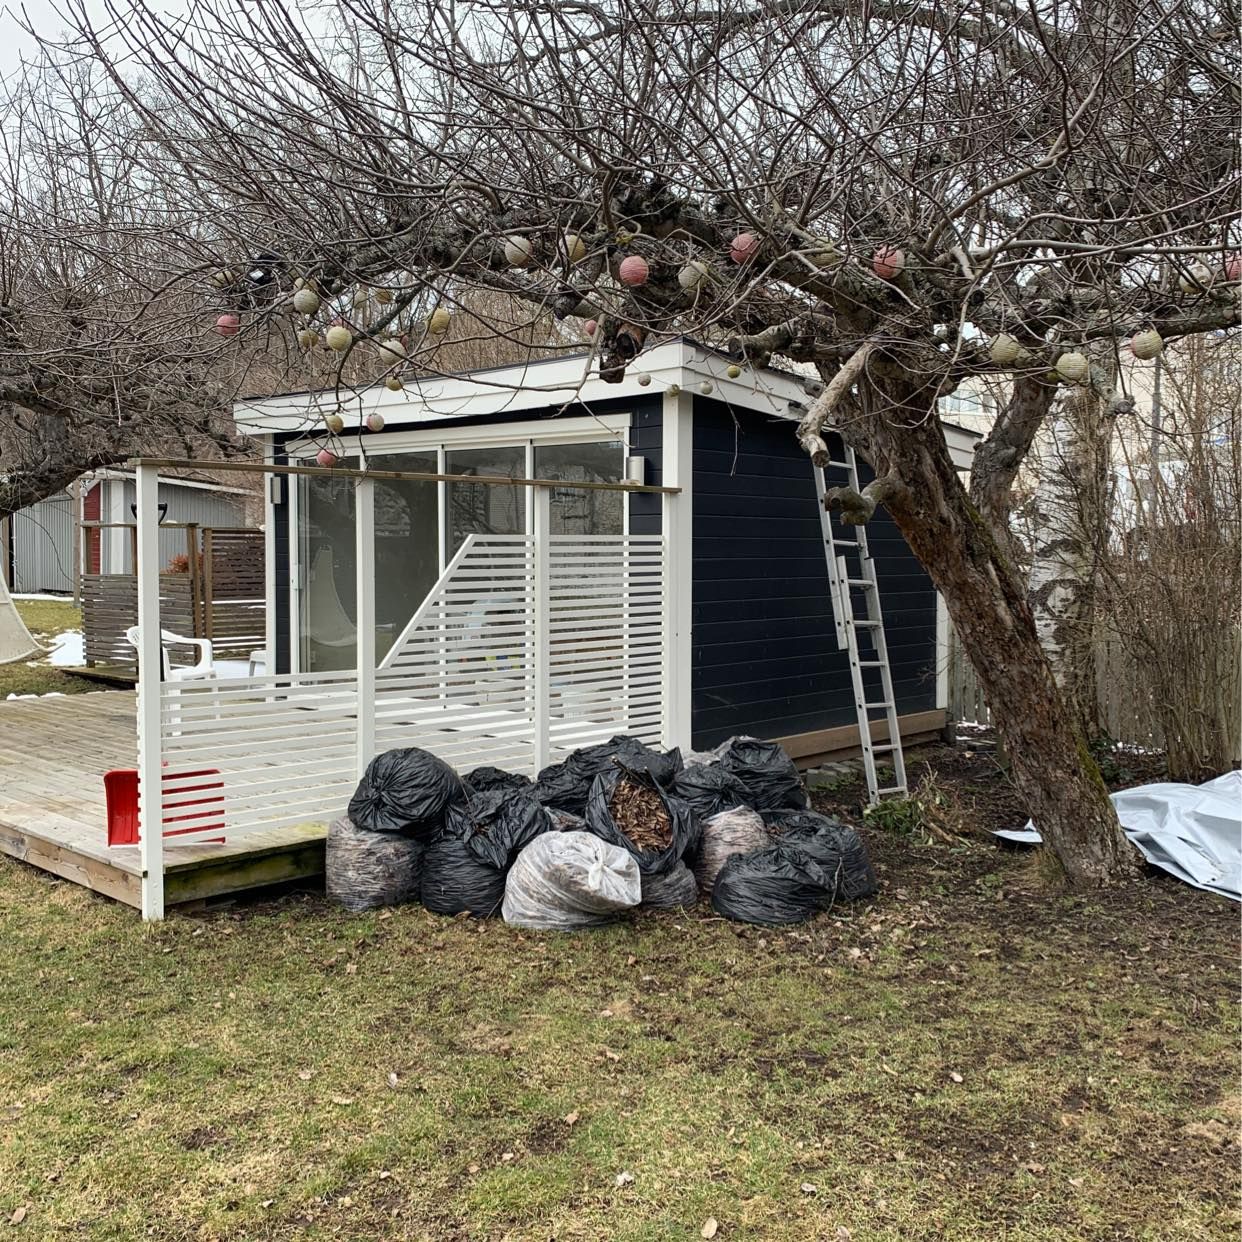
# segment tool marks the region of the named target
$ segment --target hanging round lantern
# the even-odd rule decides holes
[[[386,288],[380,288],[375,291],[375,296],[377,303],[385,305],[391,304],[394,300],[394,296],[391,290]]]
[[[364,285],[359,285],[352,297],[352,306],[356,309],[360,310],[366,308],[370,300],[370,291],[368,286]]]
[[[735,364],[732,364],[727,367],[726,372],[727,376],[732,379],[736,379],[740,377],[742,373],[741,367]]]
[[[1055,371],[1059,378],[1068,383],[1079,383],[1089,375],[1089,363],[1087,358],[1083,353],[1076,351],[1067,351],[1058,357],[1055,364]]]
[[[673,383],[675,384],[670,384],[666,390],[667,395],[675,397],[679,395],[681,391],[680,385]]]
[[[630,255],[622,260],[618,268],[618,279],[622,284],[633,287],[644,285],[648,280],[650,273],[649,265],[646,259],[639,255]]]
[[[451,324],[451,314],[449,310],[443,307],[436,307],[431,313],[427,322],[428,329],[432,334],[441,335],[447,332]]]
[[[351,347],[354,338],[350,329],[340,324],[336,324],[328,329],[325,335],[325,341],[328,347],[337,352],[345,352]]]
[[[874,274],[884,280],[893,280],[903,271],[905,263],[905,256],[903,251],[898,248],[885,246],[879,249],[873,254],[872,265]]]
[[[730,243],[729,253],[733,262],[740,265],[750,261],[758,252],[760,244],[758,238],[750,232],[742,232],[735,236]]]
[[[587,247],[582,237],[575,233],[565,233],[563,241],[566,258],[571,265],[581,262],[587,256]]]
[[[314,315],[319,309],[321,301],[317,293],[306,286],[297,290],[293,295],[292,303],[294,308],[298,313],[310,316]]]
[[[533,244],[528,238],[514,235],[506,238],[503,244],[503,251],[505,259],[512,268],[526,268],[531,262],[533,255]]]
[[[224,269],[213,274],[209,282],[215,287],[221,289],[226,289],[236,284],[238,277],[236,272],[230,269]]]
[[[1001,366],[1011,366],[1018,362],[1025,352],[1020,344],[1013,335],[1006,333],[999,333],[990,340],[988,348],[990,360]]]
[[[710,266],[702,260],[691,260],[678,271],[678,282],[680,287],[685,290],[690,291],[697,289],[710,278]]]
[[[382,431],[385,425],[385,421],[382,415],[377,413],[373,413],[366,418],[366,427],[372,432],[378,432]],[[398,380],[397,386],[400,390],[400,383]]]
[[[1242,280],[1242,254],[1235,253],[1226,260],[1224,267],[1224,272],[1227,280],[1232,283],[1236,283]]]
[[[647,373],[638,373],[635,378],[638,385],[644,387],[651,385],[651,376]]]
[[[220,335],[228,337],[236,335],[240,329],[240,317],[232,313],[224,313],[219,316],[215,322],[215,331]]]
[[[398,336],[377,342],[377,348],[381,362],[387,365],[391,365],[405,359],[406,351],[402,341]]]
[[[404,385],[399,377],[391,375],[385,378],[384,383],[385,387],[390,391],[397,392],[403,391]]]
[[[339,414],[331,414],[324,417],[324,425],[329,432],[335,435],[339,435],[344,431],[345,425],[344,420]]]
[[[1163,350],[1163,341],[1159,333],[1154,329],[1149,328],[1136,333],[1129,342],[1130,349],[1135,358],[1142,360],[1155,359]]]
[[[700,392],[705,395],[709,395],[714,391],[714,386],[710,380],[704,380],[700,385]]]
[[[316,460],[319,466],[326,468],[331,468],[337,464],[338,458],[336,454],[329,449],[325,448],[319,451],[316,455]]]
[[[1202,291],[1211,285],[1213,277],[1211,270],[1204,263],[1196,261],[1189,266],[1188,270],[1181,272],[1178,278],[1179,287],[1182,292],[1190,294]]]
[[[319,342],[319,335],[314,329],[304,329],[298,333],[297,339],[299,344],[303,349],[308,350],[313,349]]]
[[[585,336],[589,338],[594,336],[598,328],[598,322],[594,319],[587,319],[582,326],[582,331]]]

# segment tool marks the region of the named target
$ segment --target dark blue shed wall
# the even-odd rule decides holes
[[[847,655],[836,646],[823,545],[810,463],[795,440],[793,424],[696,397],[694,421],[693,512],[693,666],[692,729],[694,746],[705,748],[739,731],[777,738],[855,722]],[[867,528],[876,564],[898,708],[903,714],[935,706],[935,592],[891,520],[881,510]]]

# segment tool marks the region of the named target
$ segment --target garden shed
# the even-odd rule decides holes
[[[398,393],[381,386],[350,392],[293,393],[239,404],[237,425],[259,439],[272,464],[313,466],[325,447],[347,468],[457,476],[458,481],[375,479],[375,649],[381,663],[468,537],[531,534],[534,519],[528,486],[471,486],[459,477],[472,474],[565,482],[549,498],[551,534],[584,536],[662,536],[668,561],[664,659],[669,661],[663,734],[683,746],[708,747],[737,732],[778,740],[803,764],[857,747],[858,735],[848,656],[834,641],[830,583],[813,470],[795,438],[793,422],[809,399],[805,377],[775,368],[729,376],[730,359],[690,340],[675,340],[645,352],[620,385],[601,382],[587,353],[460,375],[409,380]],[[357,658],[354,490],[348,477],[271,476],[267,496],[268,667],[278,674],[353,669]],[[903,739],[929,734],[942,727],[947,699],[945,617],[934,587],[882,510],[868,529],[883,611],[894,694]],[[678,505],[662,505],[660,495],[576,488],[591,481],[644,483],[681,489]],[[958,467],[967,468],[978,434],[946,423],[946,438]],[[337,435],[324,424],[334,414],[345,422]]]

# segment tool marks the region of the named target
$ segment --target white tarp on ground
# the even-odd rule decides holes
[[[1233,771],[1200,785],[1156,783],[1119,791],[1110,796],[1126,834],[1148,861],[1196,887],[1242,902],[1242,772]],[[1029,820],[1024,830],[1000,830],[993,835],[1021,843],[1038,844],[1042,839]]]
[[[4,578],[0,574],[0,665],[24,659],[29,656],[41,652],[41,649],[31,636],[9,594]]]

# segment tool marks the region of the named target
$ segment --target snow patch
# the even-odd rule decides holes
[[[69,630],[62,632],[53,638],[49,648],[47,663],[59,667],[83,667],[85,660],[83,633],[79,630]]]

